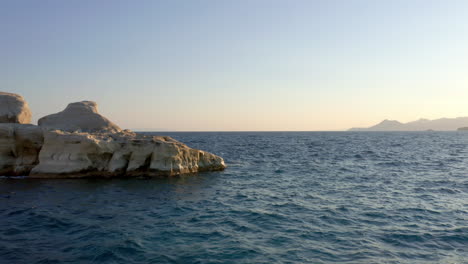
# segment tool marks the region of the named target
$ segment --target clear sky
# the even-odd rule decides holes
[[[468,116],[468,0],[454,0],[321,0],[187,0],[147,1],[111,0],[42,1],[0,0],[0,90],[22,94],[29,102],[35,121],[42,116],[62,110],[70,101],[91,100],[98,102],[101,113],[122,127],[131,129],[208,131],[221,130],[337,130],[360,126],[370,126],[386,118],[407,121],[423,118]]]

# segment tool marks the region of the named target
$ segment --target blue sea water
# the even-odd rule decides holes
[[[224,171],[169,178],[143,179],[98,179],[64,180],[0,179],[0,263],[468,263],[468,132],[408,132],[404,133],[338,132],[165,133],[157,134],[169,135],[193,147],[209,151],[224,157],[229,168]]]

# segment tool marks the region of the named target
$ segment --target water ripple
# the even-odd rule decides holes
[[[21,178],[0,177],[0,263],[468,263],[468,133],[326,133],[300,132],[250,133],[165,133],[194,147],[222,155],[229,166],[227,171],[163,179],[65,180],[30,180]]]

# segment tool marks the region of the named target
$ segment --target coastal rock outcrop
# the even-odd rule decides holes
[[[33,125],[9,123],[2,123],[0,126],[0,175],[9,176],[27,175],[38,163],[39,153],[43,144],[43,134],[42,129],[37,126]]]
[[[207,152],[190,148],[184,144],[169,137],[144,135],[121,129],[106,118],[98,114],[96,102],[84,101],[70,104],[63,112],[41,118],[39,122],[40,126],[12,123],[6,123],[0,124],[0,176],[27,176],[33,178],[70,178],[93,177],[127,177],[150,176],[169,176],[207,171],[222,170],[226,167],[223,158]]]
[[[38,125],[46,129],[59,130],[71,132],[101,132],[114,133],[122,131],[117,125],[98,113],[97,104],[92,101],[83,101],[81,102],[71,103],[61,112],[43,117],[38,120]]]
[[[31,112],[28,105],[22,96],[12,93],[0,92],[0,123],[12,123],[29,124],[31,121]]]
[[[223,159],[213,154],[191,148],[169,137],[150,136],[140,135],[130,132],[122,132],[113,134],[105,133],[73,133],[61,131],[44,131],[44,145],[39,155],[39,164],[32,169],[30,177],[86,177],[93,176],[104,177],[169,176],[212,170],[221,170],[225,168]]]

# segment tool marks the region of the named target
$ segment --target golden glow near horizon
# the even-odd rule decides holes
[[[24,6],[11,1],[0,15],[0,25],[10,25],[5,34],[0,36],[2,57],[0,79],[4,91],[20,93],[28,100],[36,120],[42,116],[62,110],[70,101],[96,100],[102,113],[123,127],[131,129],[193,131],[343,130],[353,127],[369,127],[387,118],[406,122],[424,118],[434,118],[468,116],[468,16],[468,1],[462,1],[377,1],[356,0],[348,1],[314,1],[268,2],[236,1],[208,1],[201,4],[185,3],[183,9],[177,2],[143,1],[137,5],[126,1],[117,1],[111,6],[96,2],[56,3],[39,11],[25,12]]]

